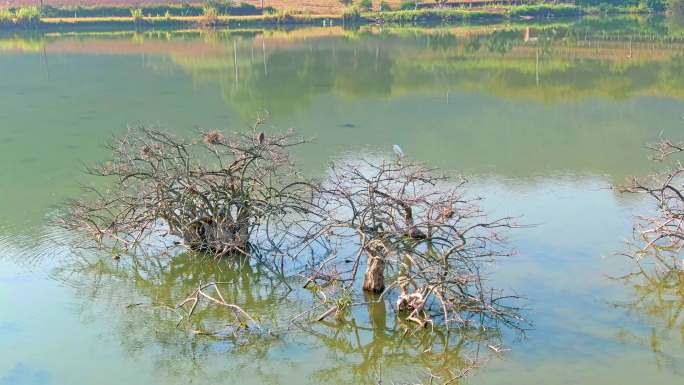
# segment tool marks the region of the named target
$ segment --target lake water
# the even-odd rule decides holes
[[[681,384],[684,373],[684,291],[637,278],[630,282],[613,279],[635,270],[634,264],[618,254],[631,234],[633,216],[652,207],[639,197],[623,196],[611,189],[630,175],[645,175],[652,167],[644,144],[664,136],[684,139],[684,39],[666,23],[623,19],[564,22],[551,26],[460,26],[424,29],[412,27],[319,28],[267,30],[60,33],[0,35],[0,371],[0,385],[39,384],[346,384],[413,383],[424,379],[427,369],[458,368],[478,354],[468,342],[446,354],[422,352],[436,343],[424,336],[404,337],[388,304],[354,311],[345,323],[316,325],[279,337],[240,342],[215,340],[180,331],[163,311],[138,309],[138,303],[177,303],[202,280],[237,281],[227,296],[251,311],[274,317],[298,306],[283,287],[256,267],[238,269],[228,261],[206,265],[184,257],[160,264],[110,260],[72,252],[68,237],[49,223],[62,202],[80,194],[82,164],[106,159],[105,140],[125,132],[127,123],[143,122],[181,133],[198,127],[245,130],[260,110],[270,112],[269,125],[317,138],[296,155],[311,176],[323,173],[329,159],[357,154],[389,154],[395,142],[409,156],[468,176],[471,192],[485,197],[485,209],[496,215],[515,215],[534,227],[515,230],[510,239],[517,254],[491,268],[490,284],[524,295],[525,314],[535,326],[523,336],[503,329],[503,344],[512,350],[499,357],[495,354],[464,382],[471,384]],[[220,312],[203,316],[220,318]]]

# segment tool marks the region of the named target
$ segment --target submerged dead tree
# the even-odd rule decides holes
[[[396,306],[399,311],[406,311],[407,318],[422,326],[435,321],[447,327],[452,324],[465,325],[469,316],[477,315],[484,324],[485,319],[517,325],[520,321],[516,309],[507,305],[507,300],[512,299],[485,287],[480,269],[483,264],[494,261],[497,257],[510,255],[498,231],[515,226],[510,218],[488,219],[477,203],[478,199],[466,197],[464,178],[452,179],[418,163],[407,161],[402,157],[395,162],[380,160],[345,161],[335,163],[331,166],[329,178],[323,183],[317,206],[325,213],[318,234],[323,233],[338,244],[341,252],[346,250],[354,253],[343,259],[353,265],[348,272],[341,274],[336,266],[330,269],[338,272],[339,279],[351,286],[356,280],[360,269],[365,265],[362,287],[364,291],[382,294],[380,299],[392,292],[397,292]]]
[[[136,248],[152,248],[169,243],[169,235],[190,249],[221,256],[233,253],[248,254],[256,241],[255,232],[267,224],[276,223],[291,212],[306,211],[307,200],[302,187],[307,185],[298,176],[289,156],[288,148],[304,143],[304,140],[294,138],[292,133],[272,134],[256,133],[261,122],[257,122],[252,134],[236,134],[228,136],[219,131],[200,132],[195,140],[186,140],[156,129],[143,126],[132,127],[125,136],[112,142],[108,147],[112,152],[113,158],[96,167],[89,168],[88,173],[108,179],[107,189],[89,188],[91,194],[87,199],[71,202],[69,213],[61,222],[66,228],[87,232],[100,244],[129,251]],[[157,239],[157,244],[148,243],[150,239]]]
[[[656,171],[644,178],[633,178],[625,185],[620,188],[622,192],[638,194],[647,194],[656,208],[652,214],[640,216],[634,227],[634,239],[630,243],[631,249],[628,255],[639,261],[646,257],[653,257],[658,264],[668,270],[677,270],[684,271],[684,261],[682,257],[682,251],[684,247],[684,165],[675,157],[684,152],[684,143],[674,143],[668,139],[648,147],[654,152],[653,160],[665,166],[663,170]]]
[[[250,133],[227,135],[219,131],[199,132],[196,139],[186,140],[156,129],[142,126],[131,128],[126,136],[111,142],[112,159],[87,171],[108,181],[107,188],[91,188],[87,199],[71,202],[69,214],[61,220],[66,228],[86,233],[100,246],[117,249],[135,257],[180,246],[215,257],[237,254],[254,256],[281,280],[286,281],[293,276],[306,274],[306,288],[314,290],[323,303],[312,304],[312,309],[328,310],[313,319],[322,320],[332,314],[343,314],[345,309],[355,305],[354,285],[359,282],[365,292],[377,293],[379,302],[391,298],[407,320],[418,326],[484,326],[504,324],[517,327],[523,322],[515,305],[514,297],[486,287],[481,268],[499,258],[510,255],[500,231],[515,227],[511,217],[490,219],[479,206],[479,198],[468,197],[463,178],[450,178],[419,163],[406,160],[398,150],[398,160],[360,159],[334,162],[324,180],[314,183],[302,178],[290,159],[289,148],[306,142],[292,135],[258,133],[259,122]],[[201,299],[238,310],[240,305],[224,303],[219,294],[214,298],[203,289],[196,289],[183,304],[194,307]],[[287,322],[294,322],[310,312],[305,312]],[[200,288],[211,288],[211,282],[203,282]]]
[[[636,261],[636,270],[615,279],[624,284],[632,294],[624,300],[613,304],[616,308],[622,309],[632,315],[636,314],[648,324],[648,333],[641,333],[637,330],[624,329],[619,331],[621,340],[645,346],[651,349],[658,365],[671,365],[672,358],[663,347],[667,345],[662,341],[672,341],[672,332],[683,331],[684,311],[684,166],[681,162],[681,157],[684,153],[684,143],[676,143],[666,139],[648,146],[653,154],[651,158],[657,166],[656,170],[642,178],[632,177],[620,190],[625,193],[645,195],[649,204],[648,211],[637,218],[633,228],[633,237],[628,242],[628,250],[622,253]]]

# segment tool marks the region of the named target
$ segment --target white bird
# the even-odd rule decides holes
[[[394,144],[393,146],[393,150],[396,155],[400,158],[402,158],[405,156],[404,153],[401,148],[398,144]]]

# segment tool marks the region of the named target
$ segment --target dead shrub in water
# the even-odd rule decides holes
[[[636,194],[644,194],[648,196],[655,207],[655,213],[640,216],[634,226],[633,240],[629,242],[630,250],[626,254],[638,262],[645,258],[650,257],[662,268],[684,272],[684,259],[681,259],[684,246],[684,165],[678,160],[671,162],[672,158],[684,152],[684,144],[680,143],[676,144],[669,140],[664,140],[648,147],[654,152],[653,160],[661,164],[666,164],[664,170],[655,172],[644,178],[633,178],[626,184],[620,188],[621,192]]]
[[[511,218],[488,219],[477,203],[478,198],[468,198],[464,188],[466,182],[463,178],[452,179],[422,165],[400,158],[395,162],[366,160],[337,162],[331,166],[329,178],[322,184],[319,200],[316,204],[323,213],[319,217],[324,218],[310,234],[326,234],[333,255],[341,255],[335,260],[327,260],[316,269],[317,273],[310,279],[315,280],[326,268],[331,272],[322,276],[334,276],[349,287],[356,281],[360,270],[365,264],[365,272],[362,278],[364,291],[381,293],[381,297],[397,291],[396,310],[405,311],[406,318],[422,326],[437,321],[445,326],[469,324],[468,315],[476,315],[483,324],[489,320],[514,326],[523,321],[517,316],[519,310],[506,304],[510,298],[496,291],[486,290],[479,270],[483,264],[510,254],[504,246],[504,240],[498,232],[515,226]],[[345,248],[354,254],[350,255],[344,253]],[[351,263],[351,270],[344,267],[347,263]]]
[[[109,190],[88,189],[95,198],[71,202],[69,214],[60,221],[66,228],[84,231],[95,239],[98,244],[134,252],[155,247],[150,240],[157,239],[157,244],[168,244],[168,236],[179,240],[189,249],[221,256],[233,253],[249,254],[257,240],[254,235],[259,229],[276,224],[291,212],[306,211],[306,199],[302,198],[304,181],[299,179],[288,154],[288,148],[306,142],[294,137],[292,133],[274,134],[256,133],[257,124],[252,134],[226,135],[219,131],[201,132],[198,139],[184,140],[159,130],[142,126],[134,127],[122,138],[116,140],[108,146],[113,154],[113,159],[88,170],[91,174],[109,179]]]
[[[111,160],[89,170],[91,174],[108,179],[108,190],[91,188],[91,198],[72,202],[69,214],[61,220],[64,227],[86,233],[100,245],[116,248],[133,255],[176,247],[172,241],[177,240],[187,248],[217,257],[233,254],[268,257],[259,259],[277,278],[288,281],[297,276],[305,277],[304,288],[313,291],[315,299],[307,313],[321,322],[334,313],[342,319],[353,306],[368,304],[354,301],[354,284],[362,281],[363,291],[379,293],[378,302],[393,296],[396,311],[420,330],[426,326],[466,328],[508,325],[518,329],[524,321],[512,303],[517,298],[487,287],[480,270],[484,264],[510,254],[499,232],[516,227],[511,218],[489,219],[478,205],[479,198],[470,198],[465,190],[466,181],[461,178],[450,178],[419,163],[406,160],[402,155],[395,161],[376,159],[334,161],[322,182],[314,183],[301,177],[289,157],[290,148],[306,142],[290,133],[268,134],[258,131],[261,120],[249,134],[227,134],[217,130],[199,132],[193,140],[184,140],[156,129],[142,126],[132,128],[127,135],[108,146],[114,155]],[[192,307],[204,300],[235,310],[238,321],[245,315],[225,301],[218,301],[204,290],[211,287],[211,282],[202,282],[184,304]]]

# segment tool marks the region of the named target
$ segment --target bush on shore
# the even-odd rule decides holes
[[[548,17],[552,16],[557,17],[563,17],[576,16],[581,14],[580,8],[574,5],[566,4],[551,5],[549,4],[537,4],[533,5],[525,5],[511,8],[508,14],[511,17],[538,16],[543,17]]]
[[[361,13],[361,9],[358,8],[360,7],[354,6],[348,6],[350,7],[346,7],[342,14],[342,18],[344,22],[353,22],[351,23],[357,22],[362,19]]]
[[[242,3],[238,5],[233,5],[211,1],[203,5],[199,4],[168,5],[146,6],[139,7],[144,15],[177,17],[182,16],[203,16],[205,7],[208,6],[215,8],[220,15],[260,15],[273,8],[267,7],[263,10],[253,5],[246,3]],[[43,7],[43,16],[57,18],[80,17],[130,17],[130,11],[128,7],[112,6],[74,6],[56,7],[47,5]]]
[[[0,26],[32,26],[36,25],[40,22],[41,12],[39,7],[35,6],[30,6],[28,7],[24,7],[13,9],[0,9]]]

